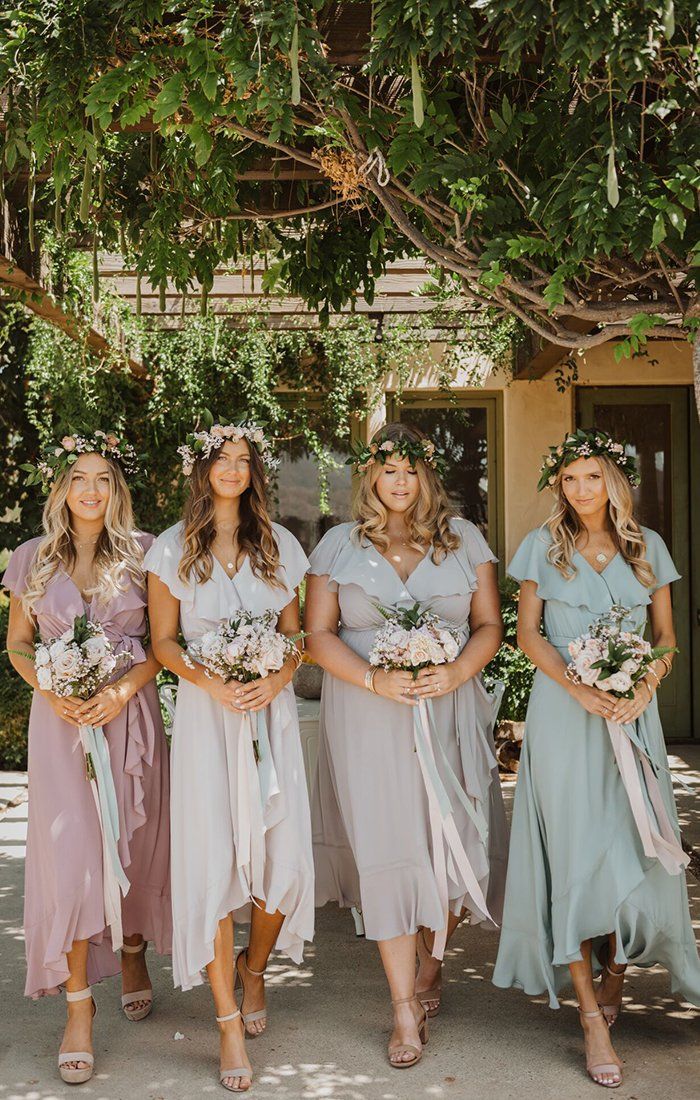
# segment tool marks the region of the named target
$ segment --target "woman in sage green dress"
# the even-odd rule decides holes
[[[537,667],[526,719],[526,731],[515,799],[503,926],[494,978],[497,987],[517,986],[532,996],[548,992],[551,1008],[559,1007],[557,994],[569,977],[574,985],[584,1032],[587,1070],[596,1084],[618,1088],[623,1077],[607,1031],[621,1011],[625,967],[663,965],[670,973],[673,992],[700,1006],[700,965],[690,920],[684,871],[687,860],[679,844],[675,805],[655,693],[662,678],[670,671],[672,654],[654,662],[629,701],[567,678],[568,644],[614,607],[627,609],[624,628],[643,632],[649,614],[653,645],[675,646],[669,585],[679,577],[661,536],[634,521],[630,486],[638,481],[633,459],[602,431],[580,431],[567,437],[546,459],[539,487],[549,486],[557,499],[548,523],[526,535],[508,570],[521,583],[518,642]],[[632,769],[623,783],[606,720],[622,724]],[[649,834],[658,840],[658,852],[650,850]],[[592,983],[602,963],[602,981]],[[543,615],[546,637],[539,632]]]

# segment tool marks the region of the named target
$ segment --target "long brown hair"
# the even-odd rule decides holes
[[[652,587],[656,580],[652,567],[646,557],[646,547],[642,531],[634,516],[632,494],[628,479],[613,460],[604,455],[595,455],[596,459],[600,464],[609,498],[608,513],[614,539],[623,558],[629,564],[638,580],[646,587]],[[576,541],[585,528],[577,513],[567,500],[563,489],[562,478],[567,468],[562,466],[552,487],[556,500],[547,522],[552,541],[547,553],[547,558],[562,574],[566,579],[571,579],[577,572],[573,562],[573,555],[576,549]]]
[[[407,510],[405,518],[409,533],[409,546],[423,552],[426,546],[432,547],[434,560],[438,562],[460,545],[460,537],[450,529],[449,521],[458,514],[452,506],[442,481],[431,465],[419,457],[414,464],[419,484],[419,494],[414,504]],[[377,460],[363,473],[353,511],[358,522],[355,532],[360,541],[365,537],[385,553],[391,542],[386,533],[387,511],[376,491],[375,485],[383,465]],[[374,434],[373,441],[397,440],[405,436],[417,443],[427,438],[426,434],[416,427],[401,423],[390,423]]]
[[[211,548],[216,536],[214,500],[209,478],[209,473],[219,453],[215,449],[208,457],[196,459],[189,481],[189,490],[183,513],[183,551],[178,570],[179,578],[187,583],[192,572],[198,581],[203,583],[210,579],[213,569],[213,556]],[[263,462],[256,448],[246,441],[250,456],[250,484],[240,497],[239,525],[237,534],[239,551],[245,552],[250,562],[252,571],[272,587],[285,587],[276,575],[279,565],[279,552],[272,528],[267,505],[266,478]]]
[[[105,515],[105,522],[94,549],[95,584],[87,595],[98,595],[101,603],[105,603],[126,589],[126,581],[129,577],[138,587],[143,587],[145,582],[143,567],[144,550],[136,534],[130,491],[119,463],[101,455],[107,465],[110,484],[110,495]],[[61,566],[70,576],[76,563],[76,554],[71,527],[71,518],[67,500],[72,478],[73,466],[69,466],[57,475],[45,504],[42,518],[44,533],[28,575],[22,602],[25,611],[31,613],[36,603],[43,595],[50,580]]]

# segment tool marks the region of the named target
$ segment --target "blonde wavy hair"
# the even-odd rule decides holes
[[[432,548],[434,561],[438,563],[444,559],[447,553],[458,548],[462,540],[450,528],[450,520],[458,515],[450,502],[442,481],[432,467],[420,458],[415,465],[419,486],[419,496],[406,514],[406,521],[409,531],[409,546],[424,553],[426,546]],[[382,469],[382,462],[376,461],[363,473],[353,509],[357,524],[352,533],[358,541],[369,540],[383,553],[389,549],[390,541],[386,533],[388,514],[376,491],[376,482]],[[376,433],[372,441],[380,442],[407,437],[417,443],[427,437],[420,429],[403,423],[390,423]]]
[[[216,536],[214,500],[208,474],[220,451],[213,451],[209,457],[196,459],[189,481],[189,491],[183,514],[183,551],[177,574],[187,584],[192,573],[201,584],[210,579],[214,563],[211,548]],[[267,502],[265,469],[260,453],[246,441],[251,459],[251,482],[240,498],[240,521],[238,531],[238,549],[246,553],[254,573],[273,588],[285,588],[276,574],[280,564],[279,551],[272,528]]]
[[[627,478],[614,461],[603,455],[596,455],[596,459],[600,464],[609,498],[608,512],[613,532],[613,537],[624,560],[629,564],[638,580],[647,587],[651,587],[657,582],[652,568],[646,557],[646,546],[641,529],[634,516],[631,488]],[[562,467],[558,473],[552,489],[556,498],[554,506],[546,524],[553,539],[547,553],[547,558],[566,579],[570,579],[578,573],[572,562],[577,539],[584,530],[584,526],[575,510],[566,499],[563,488],[562,479],[568,467]]]
[[[144,549],[137,537],[134,521],[131,494],[120,465],[105,457],[110,483],[110,494],[105,516],[105,523],[94,550],[95,584],[86,595],[99,597],[99,602],[105,604],[128,588],[127,579],[142,588],[146,585],[143,567]],[[71,575],[77,559],[71,527],[71,516],[67,501],[74,465],[60,472],[53,484],[43,510],[42,523],[45,534],[39,545],[27,578],[25,591],[22,597],[22,606],[27,613],[32,613],[37,601],[44,595],[47,585],[60,567]]]

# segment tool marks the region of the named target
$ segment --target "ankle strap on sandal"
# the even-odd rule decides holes
[[[594,1018],[604,1016],[602,1009],[599,1009],[595,1011],[585,1011],[578,1007],[579,1016],[586,1018]]]
[[[243,964],[245,968],[248,973],[254,976],[262,976],[266,973],[266,968],[261,971],[255,971],[251,969],[248,965],[247,960],[247,948],[240,952],[239,958],[242,958]]]
[[[92,997],[91,985],[84,989],[76,992],[72,992],[66,991],[66,1002],[78,1002]]]
[[[236,1011],[227,1015],[219,1017],[220,1016],[216,1016],[217,1023],[221,1023],[230,1021],[235,1019],[240,1016],[240,1010],[236,1010]]]
[[[124,943],[121,949],[123,953],[128,954],[137,954],[145,950],[147,945],[145,939],[138,945],[129,945]]]
[[[404,999],[392,1000],[392,1005],[396,1007],[404,1004],[408,1004],[413,1002],[417,1002],[417,998],[415,994]]]
[[[608,974],[614,977],[624,977],[626,973],[627,964],[624,965],[622,970],[612,970],[609,965],[605,964],[604,969]]]

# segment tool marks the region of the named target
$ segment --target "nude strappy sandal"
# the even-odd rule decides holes
[[[83,1051],[58,1053],[58,1070],[63,1081],[68,1084],[81,1084],[87,1082],[93,1076],[94,1068],[94,1057],[91,1052]],[[77,1002],[88,998],[92,999],[91,987],[89,986],[84,989],[73,993],[66,991],[66,1002]],[[87,1066],[82,1068],[69,1068],[68,1064],[77,1061],[87,1062]],[[93,1019],[96,1012],[96,1005],[93,999]]]
[[[592,1064],[586,1055],[586,1069],[589,1076],[593,1082],[602,1087],[614,1089],[619,1087],[622,1083],[622,1065],[617,1059],[615,1062],[607,1063]],[[604,1017],[604,1013],[600,1010],[593,1012],[586,1012],[579,1009],[579,1013],[582,1018],[589,1018]],[[602,1074],[618,1075],[615,1081],[609,1082],[604,1082],[596,1078]]]
[[[131,1021],[140,1021],[151,1013],[153,1005],[153,989],[145,989],[121,995],[121,1003],[125,1016]],[[134,946],[123,944],[121,950],[127,954],[137,954],[146,950],[147,943],[144,939],[141,944]],[[139,1009],[130,1009],[129,1005],[139,1001],[147,1001],[146,1005]]]
[[[621,971],[612,971],[605,961],[603,964],[604,971],[611,976],[622,979],[620,986],[620,995],[619,1000],[611,1004],[602,1004],[598,1002],[607,1022],[609,1027],[613,1026],[622,1010],[622,1003],[624,983],[624,979],[626,972],[626,968]]]
[[[254,976],[260,976],[264,975],[265,971],[257,972],[250,969],[247,964],[247,948],[240,951],[235,961],[235,969],[234,992],[240,987],[242,991],[241,1007],[245,1000],[245,981],[238,964],[241,959],[246,972]],[[260,1033],[256,1031],[248,1031],[247,1024],[260,1020],[266,1024],[267,1020],[267,1008],[248,1013],[242,1012],[242,1018],[246,1035],[250,1037],[258,1037]]]
[[[227,1091],[236,1092],[243,1092],[248,1091],[252,1082],[252,1070],[248,1067],[237,1067],[230,1069],[220,1069],[220,1083]],[[248,1080],[248,1084],[243,1087],[235,1087],[224,1083],[227,1078],[242,1078]],[[217,1023],[224,1023],[235,1019],[241,1015],[240,1011],[236,1010],[235,1012],[221,1017],[216,1017]]]
[[[387,1051],[389,1063],[393,1068],[404,1069],[413,1067],[422,1059],[423,1053],[422,1047],[428,1043],[428,1030],[427,1015],[424,1008],[422,1008],[423,1015],[421,1020],[417,1022],[418,1033],[422,1045],[420,1049],[410,1044],[394,1043],[389,1043]],[[392,1001],[393,1006],[411,1003],[418,1000],[415,995],[410,997]],[[409,1053],[413,1057],[408,1061],[392,1061],[392,1055]]]
[[[439,1014],[441,1003],[442,983],[440,977],[440,983],[435,985],[430,989],[415,993],[420,1005],[425,1009],[427,1017],[434,1018]],[[422,942],[424,950],[430,954],[430,951],[425,940],[422,928],[418,934]],[[437,1006],[429,1010],[426,1005],[431,1001],[438,1001]]]

